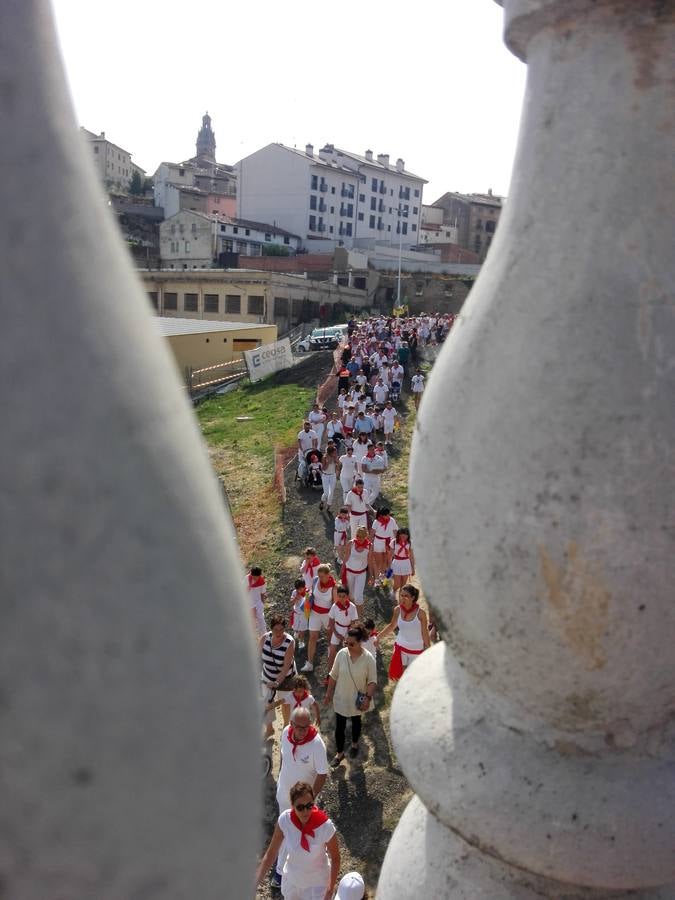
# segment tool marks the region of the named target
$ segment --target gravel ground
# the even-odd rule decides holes
[[[341,873],[356,869],[364,876],[370,897],[374,897],[379,872],[391,834],[411,794],[406,780],[397,764],[390,741],[388,728],[390,689],[379,691],[375,709],[365,716],[360,756],[355,760],[346,760],[336,771],[331,773],[322,794],[322,804],[335,823],[339,835],[342,858]],[[268,574],[270,603],[266,615],[279,612],[288,617],[290,610],[289,598],[305,546],[314,545],[321,560],[333,561],[333,516],[318,509],[320,492],[305,488],[294,479],[295,467],[292,463],[286,470],[287,503],[284,510],[283,526],[287,555],[278,572]],[[313,353],[293,368],[280,373],[276,379],[289,383],[320,386],[330,372],[332,361],[330,352]],[[323,706],[324,689],[320,684],[326,673],[326,641],[322,638],[319,642],[316,656],[317,668],[309,677],[311,690],[322,707],[321,731],[327,746],[330,760],[335,751],[333,736],[334,715]],[[265,812],[265,841],[269,839],[278,814],[275,798],[275,777],[279,763],[275,742],[273,773],[264,782]],[[366,588],[366,614],[372,615],[379,630],[391,618],[392,604],[387,596]],[[258,898],[280,897],[265,882],[257,894]],[[387,684],[386,672],[380,660],[378,667],[378,681],[381,688]],[[298,668],[305,660],[304,651],[298,651]]]

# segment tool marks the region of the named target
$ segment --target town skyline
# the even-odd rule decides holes
[[[319,148],[327,143],[361,154],[367,149],[405,159],[406,167],[428,181],[423,200],[430,204],[447,191],[508,193],[526,71],[502,43],[502,9],[490,0],[451,3],[448,10],[431,10],[424,17],[424,46],[420,42],[421,19],[408,24],[402,32],[401,6],[394,2],[385,11],[349,4],[341,11],[354,10],[360,36],[356,42],[345,14],[335,23],[330,10],[318,10],[303,0],[296,5],[293,17],[265,2],[256,10],[226,9],[208,0],[193,19],[175,2],[136,4],[120,0],[118,14],[138,31],[139,51],[133,67],[123,62],[118,43],[96,36],[107,23],[96,4],[84,6],[72,0],[53,0],[54,13],[77,123],[131,151],[134,161],[151,176],[162,161],[181,161],[193,156],[201,117],[207,110],[213,121],[219,162],[232,164],[274,141],[303,149],[308,142]],[[238,37],[221,42],[227,53],[221,57],[213,38],[221,22]],[[389,78],[389,50],[405,39]],[[140,53],[142,35],[151,41],[151,53]],[[314,59],[317,35],[322,36],[321,53]],[[339,77],[325,62],[340,62]],[[159,89],[150,97],[149,89],[160,76]],[[200,33],[204,21],[212,22],[213,29]]]

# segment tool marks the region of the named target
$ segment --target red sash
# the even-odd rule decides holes
[[[294,809],[291,809],[290,816],[291,821],[301,833],[301,847],[307,852],[311,851],[307,837],[315,838],[315,830],[328,821],[329,817],[315,806],[312,810],[308,820],[303,826]]]
[[[318,581],[314,590],[319,589],[323,591],[329,588],[331,589],[336,586],[336,582],[332,575],[330,575],[325,585],[321,585]],[[312,606],[313,611],[319,614],[327,614],[330,610],[330,606],[325,608],[318,606],[315,600],[313,607]]]
[[[402,654],[404,652],[411,655],[418,655],[422,653],[423,649],[417,650],[413,650],[403,647],[395,642],[394,648],[389,667],[388,674],[390,679],[396,681],[401,678],[405,670],[403,665]]]

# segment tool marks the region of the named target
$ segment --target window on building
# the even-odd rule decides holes
[[[179,175],[180,177],[184,177],[185,175],[185,169],[183,168],[179,168]]]
[[[371,197],[370,208],[372,210],[376,210],[377,208],[377,200],[375,197]]]
[[[315,210],[317,209],[317,199],[316,195],[310,195],[310,209]]]
[[[414,222],[411,227],[412,232],[416,232],[417,230],[417,226]]]
[[[185,312],[198,312],[198,294],[194,293],[185,293],[184,296],[184,308],[183,306]]]
[[[148,292],[148,296],[152,307],[156,310],[158,309],[158,292],[154,291],[155,292]]]
[[[352,218],[354,213],[354,208],[352,203],[348,203],[350,204],[347,204],[347,210],[346,214],[348,218],[349,217]]]
[[[179,227],[179,231],[181,234],[184,233],[185,228],[184,224],[180,224]]]
[[[407,222],[403,222],[402,225],[403,233],[404,235],[407,234],[408,224]]]
[[[249,315],[264,315],[264,296],[260,295],[250,295],[247,300],[247,310]]]
[[[241,314],[241,295],[225,295],[225,313]]]
[[[289,312],[289,302],[288,298],[278,297],[274,297],[274,314],[275,318],[280,317],[288,316]]]
[[[316,175],[312,175],[311,178],[311,189],[313,190],[317,190],[318,188],[318,176]]]
[[[316,218],[314,215],[310,215],[309,218],[309,230],[311,231],[315,231],[316,229]]]
[[[334,228],[331,224],[331,226],[329,226],[329,233],[333,234]]]
[[[177,293],[170,292],[168,293],[164,293],[163,297],[164,301],[164,310],[177,311]]]
[[[287,236],[286,235],[283,239],[283,241],[285,245],[289,245],[290,243],[290,238]]]
[[[360,212],[358,214],[358,220],[360,221],[364,221],[364,213]]]
[[[99,153],[99,147],[96,145],[94,145],[94,153],[97,154]]]
[[[420,193],[419,189],[414,189],[414,197],[417,198],[420,196]]]
[[[334,214],[334,208],[335,210],[334,206],[331,206],[330,209],[330,213],[333,214]]]
[[[204,294],[204,313],[219,313],[219,294]]]
[[[177,225],[173,224],[171,226],[171,233],[172,235],[176,233],[176,226]]]
[[[234,234],[238,234],[238,228],[237,226],[233,226],[233,232]]]
[[[192,223],[191,228],[192,233],[194,236],[197,232],[197,225],[196,223]]]
[[[248,236],[250,235],[250,229],[246,228],[248,229],[245,229],[245,235]]]
[[[364,203],[365,203],[365,194],[359,194],[359,202]]]
[[[271,234],[269,233],[265,233],[265,241],[270,241],[271,239]]]
[[[226,233],[226,226],[223,224],[221,224],[220,227],[220,231],[224,233],[225,231]]]
[[[376,217],[372,214],[369,218],[369,228],[374,229],[376,224]]]
[[[191,252],[191,245],[189,241],[185,240],[185,252],[186,254]]]
[[[334,195],[336,191],[335,188],[335,186],[332,186],[331,189],[331,194],[333,194]]]
[[[485,224],[485,231],[491,234],[494,233],[496,223],[493,221],[487,221]]]
[[[418,208],[419,207],[413,206],[413,215],[417,215],[419,211]]]
[[[233,241],[229,239],[224,241],[223,242],[223,251],[227,253],[232,253],[233,251]]]
[[[372,191],[376,192],[378,189],[378,179],[376,178],[372,178],[371,187]]]
[[[352,222],[347,222],[345,228],[345,232],[346,236],[352,236]]]

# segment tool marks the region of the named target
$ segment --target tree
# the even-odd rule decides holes
[[[262,247],[262,256],[269,256],[286,257],[290,255],[290,251],[288,247],[276,244],[264,244]]]
[[[137,196],[143,194],[143,183],[140,174],[137,170],[134,170],[132,176],[129,189],[130,194]]]

